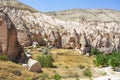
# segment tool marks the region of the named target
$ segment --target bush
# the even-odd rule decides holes
[[[108,66],[108,57],[105,55],[99,54],[101,55],[97,55],[96,58],[95,65],[97,66],[101,66],[99,65],[104,66]]]
[[[1,57],[0,55],[0,60],[5,61],[7,60],[7,56],[2,55]]]
[[[86,67],[80,64],[79,67],[80,69],[84,69]]]
[[[65,66],[65,68],[70,68],[67,66]]]
[[[84,72],[83,70],[84,75],[91,78],[92,76],[91,70],[88,68],[87,69],[86,68]]]
[[[95,65],[100,66],[109,66],[109,65],[113,67],[113,68],[118,67],[120,67],[120,52],[118,51],[119,52],[114,52],[110,55],[105,55],[101,54],[96,56]]]
[[[44,48],[42,51],[43,54],[49,54],[50,53],[50,49],[48,48]]]
[[[46,68],[51,67],[53,67],[53,64],[54,60],[51,54],[49,54],[47,55],[38,56],[37,58],[37,60],[41,65],[43,67],[48,67]]]
[[[120,59],[116,59],[116,57],[112,57],[114,58],[109,59],[108,64],[113,67],[113,68],[118,67],[120,66]]]
[[[61,80],[61,76],[59,74],[55,74],[53,77],[54,80]]]
[[[97,55],[102,54],[100,51],[94,48],[91,49],[91,54],[93,55]]]

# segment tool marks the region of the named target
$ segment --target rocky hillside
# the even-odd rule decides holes
[[[33,12],[38,12],[38,11],[29,6],[22,3],[17,0],[0,0],[0,7],[3,7],[1,8],[6,7],[12,7],[26,10],[29,10]]]
[[[111,10],[78,10],[80,9],[75,10],[71,10],[60,12],[45,13],[39,12],[32,8],[21,3],[16,0],[12,0],[13,2],[9,1],[11,0],[6,0],[6,4],[1,4],[0,9],[0,10],[9,15],[10,18],[14,24],[17,30],[18,38],[19,43],[24,46],[28,46],[30,45],[34,42],[36,41],[41,45],[45,45],[50,47],[65,48],[76,48],[82,52],[80,53],[87,53],[89,56],[91,48],[96,48],[105,53],[113,53],[111,52],[120,50],[120,15],[119,17],[120,12],[119,11]],[[50,15],[45,15],[48,14]],[[16,6],[17,4],[17,8]]]
[[[120,19],[120,11],[107,9],[71,9],[73,10],[69,10],[54,12],[47,12],[46,14],[51,16],[55,18],[62,19],[60,20],[74,21],[79,21],[77,22],[86,21],[107,21],[105,22],[112,21],[118,21],[119,23]]]

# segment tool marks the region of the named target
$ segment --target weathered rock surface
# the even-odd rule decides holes
[[[25,46],[32,45],[33,42],[37,41],[40,45],[45,45],[60,48],[74,48],[81,49],[82,52],[87,54],[89,53],[91,48],[96,48],[106,53],[107,52],[118,51],[120,50],[120,11],[110,10],[105,9],[103,10],[99,9],[95,10],[82,10],[82,9],[63,11],[64,12],[59,12],[45,13],[49,15],[48,16],[43,13],[37,11],[15,0],[16,1],[14,4],[12,3],[9,4],[9,8],[6,4],[0,6],[0,10],[1,10],[7,14],[8,14],[10,18],[13,22],[18,32],[18,39],[21,45]],[[113,47],[112,51],[108,50]],[[23,6],[26,8],[21,8],[21,6]],[[18,7],[15,7],[15,5],[18,5]],[[84,31],[84,35],[83,33]]]
[[[41,66],[39,62],[35,60],[31,59],[29,59],[28,62],[28,70],[32,71],[33,72],[41,72]]]
[[[26,57],[24,53],[23,48],[19,43],[17,37],[17,31],[14,25],[11,20],[8,16],[9,15],[7,15],[2,12],[0,12],[0,55],[4,55],[8,57],[9,60],[17,62],[25,62],[26,61]]]

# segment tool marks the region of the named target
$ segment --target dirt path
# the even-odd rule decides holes
[[[111,67],[107,67],[103,68],[97,68],[95,69],[99,71],[100,70],[101,70],[107,73],[106,74],[105,76],[101,76],[96,78],[93,78],[93,80],[120,80],[120,72],[117,72],[113,71]]]

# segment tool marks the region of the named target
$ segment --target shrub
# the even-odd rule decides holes
[[[91,70],[88,68],[87,69],[86,68],[84,72],[83,70],[84,75],[91,78],[92,76]]]
[[[97,55],[102,54],[100,51],[94,48],[91,49],[91,54],[93,55]]]
[[[48,67],[46,68],[50,67],[53,67],[53,62],[54,62],[53,58],[51,54],[47,54],[49,55],[45,55],[39,56],[37,57],[37,61],[40,63],[42,67]]]
[[[114,58],[109,59],[108,64],[113,67],[113,68],[118,67],[120,66],[120,59],[116,59],[116,57],[112,57]]]
[[[54,80],[61,80],[61,76],[59,74],[55,74],[53,77]]]
[[[86,67],[80,64],[79,67],[80,69],[84,69]]]
[[[65,66],[65,68],[70,68],[67,66]]]
[[[116,52],[113,52],[113,53],[109,55],[105,55],[101,54],[96,56],[95,65],[98,66],[109,66],[109,65],[113,67],[113,68],[118,67],[120,67],[120,51]]]
[[[7,56],[2,55],[1,57],[0,55],[0,60],[5,61],[7,60]]]
[[[99,65],[104,66],[108,66],[108,57],[105,55],[99,54],[101,55],[97,55],[96,58],[95,65],[97,66],[101,66]]]
[[[50,49],[48,48],[44,48],[42,51],[43,54],[49,54],[50,53]]]

